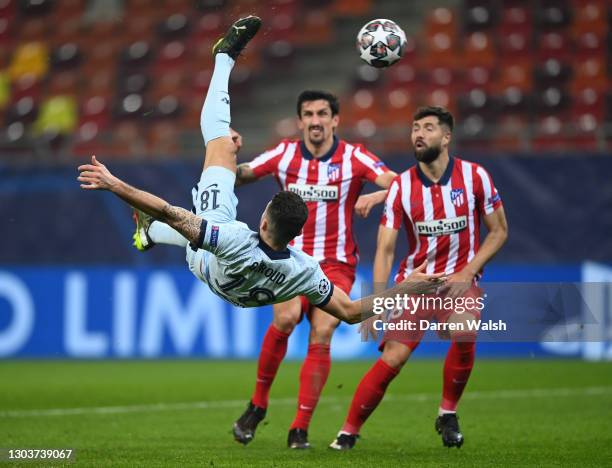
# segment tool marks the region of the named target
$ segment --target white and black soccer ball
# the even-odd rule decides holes
[[[387,19],[376,19],[370,21],[362,27],[357,36],[357,48],[361,59],[370,65],[377,68],[383,68],[388,67],[399,61],[403,54],[406,44],[406,37],[404,32],[394,21]]]

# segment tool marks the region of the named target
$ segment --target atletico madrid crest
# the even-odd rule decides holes
[[[452,189],[451,192],[451,200],[453,204],[457,207],[459,207],[463,205],[464,201],[464,189],[460,188],[458,189]]]
[[[333,182],[339,179],[340,175],[340,164],[329,164],[327,170],[329,182]]]

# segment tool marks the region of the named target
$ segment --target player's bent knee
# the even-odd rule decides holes
[[[206,147],[207,153],[210,152],[220,151],[236,154],[236,147],[231,137],[229,136],[223,136],[214,139],[209,142]]]
[[[395,369],[401,368],[409,358],[411,354],[411,348],[406,345],[405,344],[393,341],[387,341],[385,345],[381,358],[386,364]]]
[[[313,308],[310,319],[310,323],[311,327],[310,331],[309,340],[310,344],[323,344],[328,345],[331,341],[334,332],[340,323],[340,320],[328,314],[324,311],[317,308]]]
[[[273,322],[274,326],[280,331],[287,334],[291,334],[297,324],[297,322],[290,319],[284,319],[276,320],[276,318]]]
[[[206,148],[204,167],[205,169],[210,166],[221,166],[235,172],[237,166],[236,147],[230,136],[225,137],[219,137],[209,142]]]
[[[274,306],[273,311],[274,315],[273,319],[273,323],[275,327],[284,333],[291,333],[300,320],[301,316],[301,309],[297,303],[297,307],[291,300],[289,303],[278,304]]]
[[[463,313],[461,314],[454,314],[449,317],[448,322],[453,324],[454,326],[447,331],[445,336],[440,336],[443,338],[458,342],[475,342],[477,338],[477,330],[473,329],[473,324],[471,327],[469,323],[478,319],[473,313]]]
[[[335,326],[322,326],[316,327],[311,325],[311,331],[309,337],[309,344],[318,344],[329,345],[331,342],[333,334],[336,328]]]

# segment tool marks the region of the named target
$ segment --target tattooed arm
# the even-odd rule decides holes
[[[172,227],[186,238],[192,245],[196,245],[200,239],[201,228],[202,224],[202,219],[194,214],[190,211],[183,208],[166,204],[163,210],[165,216],[159,220],[164,222]]]
[[[93,156],[91,164],[81,165],[78,169],[80,173],[78,179],[81,183],[81,188],[88,190],[106,190],[110,191],[133,207],[144,212],[169,225],[182,234],[189,242],[196,244],[199,239],[202,219],[185,209],[171,205],[162,199],[152,194],[133,187],[111,174],[109,170]]]

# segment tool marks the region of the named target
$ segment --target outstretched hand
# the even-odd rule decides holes
[[[361,335],[361,340],[365,342],[369,340],[371,336],[373,341],[378,340],[378,331],[375,327],[375,323],[377,320],[381,320],[381,316],[375,315],[359,323],[358,331]]]
[[[385,190],[381,190],[379,191],[366,194],[359,196],[355,205],[354,209],[357,214],[365,219],[369,215],[372,209],[377,205],[384,202],[386,197],[387,191]]]
[[[79,175],[77,179],[81,183],[80,188],[88,190],[111,190],[118,180],[117,178],[112,175],[105,165],[99,162],[94,155],[92,155],[91,164],[85,164],[78,167]]]
[[[427,265],[426,260],[412,271],[400,285],[403,294],[416,295],[421,294],[425,295],[436,294],[440,288],[446,284],[447,279],[445,273],[431,274],[425,273]],[[367,341],[370,335],[374,340],[378,340],[378,330],[374,327],[377,320],[385,320],[385,317],[381,315],[375,315],[360,323],[359,330],[363,341]]]
[[[359,196],[355,204],[354,209],[357,214],[361,217],[366,218],[369,214],[373,207],[379,203],[378,196],[376,193],[370,193]]]
[[[466,267],[464,269],[449,276],[447,282],[440,290],[441,293],[454,299],[463,296],[470,288],[472,286],[475,275],[470,272]]]
[[[437,292],[440,287],[446,283],[447,279],[445,273],[431,274],[426,274],[427,260],[424,261],[424,262],[413,270],[404,281],[407,283],[414,283],[413,293],[418,294],[433,294]]]

